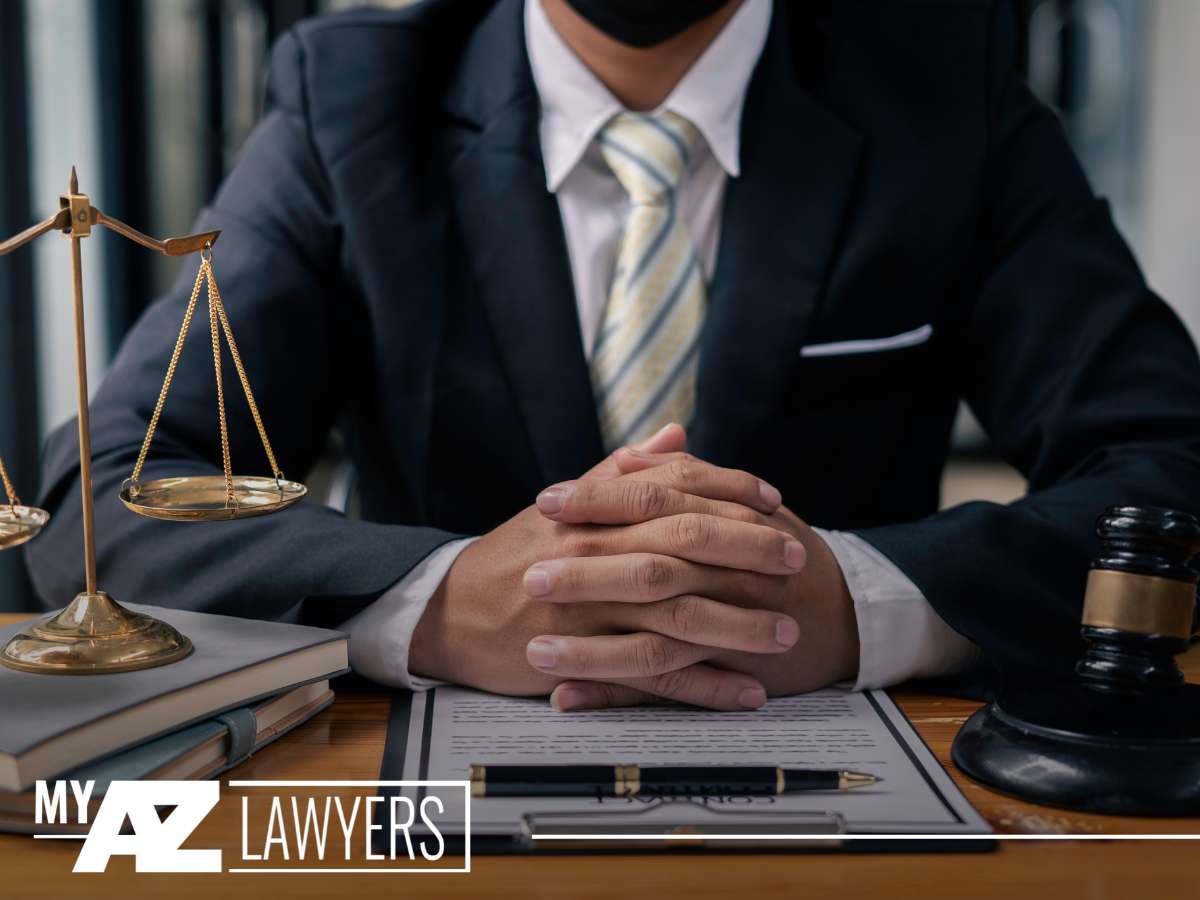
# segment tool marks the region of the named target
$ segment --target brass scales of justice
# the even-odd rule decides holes
[[[305,485],[285,479],[276,461],[213,274],[211,249],[221,233],[217,231],[158,241],[103,213],[80,191],[73,167],[67,193],[60,196],[60,209],[55,215],[0,244],[0,257],[55,230],[69,238],[73,281],[85,589],[63,610],[15,635],[0,651],[0,665],[27,672],[76,675],[130,671],[168,664],[186,657],[193,650],[191,641],[166,622],[126,609],[97,587],[88,395],[80,241],[101,225],[136,243],[169,256],[201,255],[200,268],[150,421],[132,475],[123,482],[119,498],[131,511],[151,518],[179,521],[223,521],[272,513],[290,506],[308,493]],[[140,478],[202,290],[206,286],[223,465],[223,475],[165,477],[142,483]],[[225,340],[273,474],[266,477],[234,476],[232,471],[222,374],[221,335]],[[0,473],[8,505],[0,505],[0,550],[13,548],[36,537],[50,518],[45,510],[22,505],[0,459]]]

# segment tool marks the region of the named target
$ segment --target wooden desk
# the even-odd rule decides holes
[[[556,898],[686,898],[775,896],[851,898],[906,895],[921,899],[976,897],[1114,900],[1132,897],[1200,897],[1196,844],[1180,841],[1010,841],[991,854],[763,855],[527,857],[474,857],[471,875],[136,875],[130,859],[114,859],[105,875],[75,875],[70,872],[79,844],[0,835],[0,897],[18,899],[47,897],[196,898],[371,896]],[[326,712],[253,757],[223,779],[378,779],[389,701],[386,695],[344,695]],[[968,780],[949,762],[950,744],[956,731],[979,703],[901,691],[894,693],[899,704],[974,805],[1000,833],[1200,833],[1200,820],[1155,820],[1082,815],[1037,806],[1001,796]],[[187,845],[223,848],[227,859],[240,855],[240,793],[224,787],[221,802]],[[1190,680],[1200,681],[1200,647],[1183,658]],[[0,626],[22,617],[0,614]]]

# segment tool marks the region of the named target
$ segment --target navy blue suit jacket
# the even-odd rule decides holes
[[[788,505],[814,525],[857,531],[906,571],[945,620],[1005,667],[1060,669],[1072,663],[1095,516],[1112,502],[1195,508],[1200,497],[1200,371],[1194,346],[1172,312],[1148,290],[1103,201],[1093,195],[1052,113],[1033,99],[1014,70],[1010,10],[994,2],[780,2],[748,93],[742,124],[742,175],[729,183],[702,347],[691,449],[706,460],[751,471],[779,486]],[[603,456],[557,204],[547,191],[537,132],[539,104],[525,53],[520,0],[429,0],[396,12],[359,12],[306,22],[281,39],[271,58],[267,112],[197,229],[222,228],[213,263],[275,450],[288,476],[304,477],[337,424],[366,486],[361,522],[309,502],[282,515],[218,525],[171,525],[127,514],[116,495],[137,454],[191,286],[192,271],[132,329],[93,403],[100,583],[119,599],[262,617],[277,617],[302,602],[306,617],[334,622],[372,600],[452,535],[483,533],[530,503],[543,485],[577,476]],[[212,366],[201,321],[187,345],[144,477],[220,470]],[[27,557],[43,600],[61,606],[82,586],[74,425],[54,433],[45,452],[44,501],[55,517]],[[1029,477],[1030,496],[1007,507],[979,501],[938,513],[939,484],[958,398],[966,398],[1002,456]],[[931,323],[933,338],[917,346],[870,354],[802,358],[802,345],[895,335]],[[230,382],[234,468],[249,475],[267,471],[251,420]]]

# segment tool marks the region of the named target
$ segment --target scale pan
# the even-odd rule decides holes
[[[49,513],[39,508],[18,505],[12,506],[6,505],[0,506],[0,550],[12,548],[29,541],[41,531],[49,519]]]
[[[120,498],[131,511],[151,518],[179,521],[219,521],[265,515],[284,509],[305,496],[307,488],[301,483],[267,477],[233,476],[233,504],[227,504],[226,480],[222,475],[210,476],[186,476],[157,479],[140,484],[136,498],[131,495],[131,485],[128,481],[121,487]]]

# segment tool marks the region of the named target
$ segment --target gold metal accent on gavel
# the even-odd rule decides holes
[[[1145,635],[1155,634],[1186,639],[1191,636],[1196,599],[1196,588],[1194,584],[1160,577],[1093,568],[1089,573],[1082,620],[1082,625],[1120,630]]]

